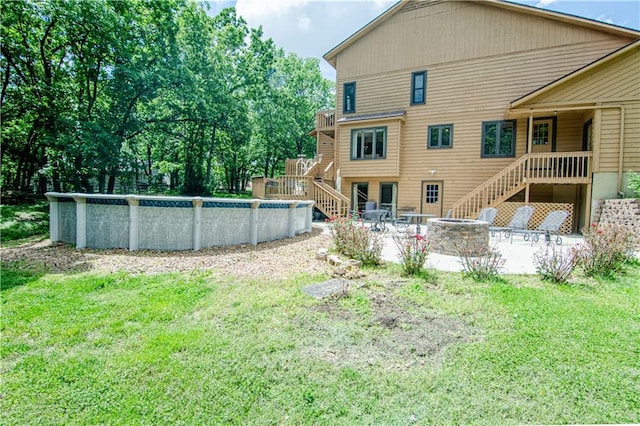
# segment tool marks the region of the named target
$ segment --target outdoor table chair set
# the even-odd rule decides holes
[[[566,211],[558,210],[549,212],[541,224],[534,229],[527,229],[535,208],[530,206],[520,206],[515,212],[507,226],[493,226],[499,209],[490,207],[481,209],[476,220],[488,222],[491,236],[505,237],[512,242],[514,234],[522,234],[524,241],[538,242],[542,234],[546,244],[550,244],[552,240],[558,245],[562,245],[562,239],[559,233],[560,228],[570,214]],[[388,222],[392,224],[398,232],[406,231],[415,220],[416,230],[419,234],[422,219],[436,216],[432,214],[402,213],[392,219],[392,212],[385,209],[374,209],[361,211],[361,217],[364,222],[369,222],[369,230],[373,232],[389,232]]]

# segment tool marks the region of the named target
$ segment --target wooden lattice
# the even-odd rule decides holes
[[[526,205],[534,206],[534,211],[528,225],[528,229],[536,229],[543,221],[549,212],[556,210],[566,210],[569,214],[567,218],[560,228],[559,234],[568,234],[572,232],[573,228],[573,212],[574,206],[570,203],[530,203],[526,204],[523,202],[504,202],[497,206],[498,212],[493,226],[506,226],[512,218],[517,208]]]

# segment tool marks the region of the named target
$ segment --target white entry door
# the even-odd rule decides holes
[[[421,213],[426,214],[432,214],[438,217],[442,217],[442,193],[443,185],[442,181],[423,181],[422,186],[422,200]]]

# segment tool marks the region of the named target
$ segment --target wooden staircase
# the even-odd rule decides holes
[[[315,207],[328,217],[333,217],[346,216],[349,208],[349,198],[345,196],[320,179],[307,176],[282,176],[278,178],[254,178],[252,182],[255,197],[267,199],[310,200],[315,200]]]
[[[328,217],[337,217],[346,216],[349,208],[349,198],[345,196],[327,184],[321,181],[313,180],[313,199],[317,208]]]
[[[573,152],[533,153],[526,154],[515,161],[452,205],[451,209],[453,218],[475,218],[481,209],[487,207],[495,207],[527,187],[531,184],[560,184],[565,183],[578,184],[591,182],[592,152],[588,151]]]

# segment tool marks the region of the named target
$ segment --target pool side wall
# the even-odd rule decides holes
[[[78,248],[125,248],[133,251],[146,249],[167,251],[184,250],[197,250],[201,248],[242,244],[255,244],[294,236],[298,234],[311,231],[313,201],[287,200],[246,200],[194,197],[179,197],[62,193],[49,192],[45,194],[50,202],[50,237],[52,242],[62,242],[73,244]]]

